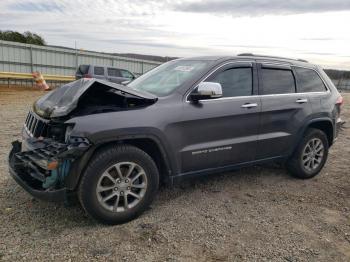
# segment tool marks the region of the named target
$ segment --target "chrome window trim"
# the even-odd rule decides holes
[[[211,99],[207,99],[199,100],[197,101],[204,102],[210,102],[214,101],[231,100],[239,99],[250,98],[257,98],[260,96],[258,95],[252,95],[250,96],[243,96],[227,97],[217,98]],[[192,101],[187,101],[185,102],[189,103]]]
[[[188,90],[186,95],[185,98],[185,102],[192,102],[188,100],[188,97],[190,94],[200,83],[205,82],[206,78],[207,79],[213,74],[223,67],[230,64],[234,64],[245,63],[250,64],[251,69],[253,67],[253,63],[255,63],[255,61],[250,61],[252,60],[247,61],[243,61],[239,60],[240,61],[233,61],[227,62],[221,65],[219,65],[212,70],[205,78],[196,85]],[[214,99],[206,99],[204,100],[198,100],[201,101],[214,100]],[[220,99],[225,99],[223,98],[217,98]],[[230,98],[232,97],[228,97],[226,98]]]
[[[327,91],[325,92],[311,92],[295,93],[277,94],[258,95],[246,96],[225,97],[221,98],[210,99],[198,100],[201,102],[209,102],[213,101],[230,100],[238,99],[251,98],[259,98],[270,97],[289,96],[295,96],[313,94],[327,94],[331,92]],[[192,101],[187,101],[185,102],[189,103]]]
[[[313,68],[309,67],[290,64],[291,68],[292,71],[294,69],[291,67],[295,67],[302,68],[312,70],[317,73],[327,90],[325,91],[302,92],[298,93],[298,92],[293,93],[277,94],[258,95],[244,96],[226,97],[211,99],[207,99],[199,100],[199,102],[209,102],[214,101],[229,100],[245,98],[255,98],[262,97],[283,96],[298,95],[319,94],[327,94],[331,93],[331,92],[327,84],[319,73],[318,71]],[[191,103],[188,99],[189,94],[198,86],[199,83],[204,82],[204,81],[221,68],[229,64],[245,63],[253,65],[256,61],[231,61],[233,62],[228,62],[219,66],[218,66],[212,71],[200,82],[195,86],[189,90],[184,101],[187,103]],[[279,66],[279,63],[275,63],[273,64],[278,64]]]

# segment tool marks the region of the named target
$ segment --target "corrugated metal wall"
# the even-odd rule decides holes
[[[332,79],[332,80],[334,84],[337,88],[337,89],[342,90],[350,90],[350,79],[343,78],[341,79]]]
[[[39,71],[44,74],[68,76],[73,76],[76,71],[77,65],[84,64],[90,64],[110,66],[126,69],[139,76],[162,63],[159,62],[135,59],[116,56],[104,53],[78,50],[60,47],[47,47],[4,41],[0,41],[0,71],[5,72],[9,72],[30,73],[34,71]]]
[[[160,62],[136,59],[114,56],[106,53],[78,50],[60,47],[50,47],[25,44],[0,40],[0,72],[7,72],[30,73],[34,71],[38,71],[44,74],[67,76],[74,76],[78,65],[83,64],[89,64],[111,66],[129,70],[138,76],[161,64]],[[338,89],[350,90],[350,79],[332,79]],[[10,80],[14,83],[22,83],[23,81]],[[0,80],[0,84],[4,84],[6,80]]]

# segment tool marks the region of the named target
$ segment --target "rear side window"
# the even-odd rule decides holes
[[[247,96],[252,95],[252,88],[253,84],[252,77],[252,68],[232,68],[218,73],[212,77],[209,78],[205,81],[219,83],[222,85],[223,97]]]
[[[94,67],[94,74],[97,75],[104,75],[104,67]]]
[[[277,69],[267,69],[264,68],[261,70],[262,74],[262,94],[266,95],[271,94],[280,94],[295,93],[295,80],[293,74],[291,70]]]
[[[125,70],[120,70],[122,77],[132,79],[133,77],[133,76],[129,71]]]
[[[296,66],[295,71],[297,76],[298,82],[298,92],[323,92],[327,90],[326,87],[320,77],[314,70],[310,69],[302,68],[297,68]]]
[[[108,68],[108,75],[111,76],[116,77],[120,77],[121,75],[118,69],[114,68]]]

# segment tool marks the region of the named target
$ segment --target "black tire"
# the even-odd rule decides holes
[[[326,134],[322,130],[311,128],[306,130],[303,138],[299,144],[291,158],[287,162],[287,170],[294,176],[298,178],[304,179],[308,179],[313,177],[317,175],[322,169],[327,159],[329,146],[328,140]],[[314,141],[315,139],[322,142],[323,150],[323,155],[319,158],[319,162],[317,167],[311,168],[304,165],[303,160],[309,158],[304,156],[304,150],[308,144],[313,140]]]
[[[129,145],[114,145],[102,149],[98,151],[88,165],[84,173],[80,184],[78,193],[80,202],[85,211],[93,218],[102,223],[113,225],[127,222],[137,217],[147,209],[155,197],[159,183],[159,175],[158,170],[152,158],[139,148]],[[137,204],[131,208],[127,208],[123,211],[115,211],[108,210],[103,206],[105,202],[101,203],[101,199],[98,199],[97,187],[104,178],[102,178],[103,174],[111,172],[108,168],[114,165],[125,161],[132,162],[136,164],[143,169],[146,177],[146,187],[145,192]],[[125,200],[120,194],[124,192],[119,192],[119,197],[115,202],[119,202],[119,198]],[[124,194],[127,199],[131,195]],[[114,189],[110,190],[112,195]],[[120,204],[125,204],[125,201]],[[118,209],[118,203],[116,205]]]

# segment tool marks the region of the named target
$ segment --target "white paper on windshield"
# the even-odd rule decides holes
[[[178,66],[174,68],[174,70],[179,71],[185,72],[189,72],[193,70],[195,68],[192,66]]]

